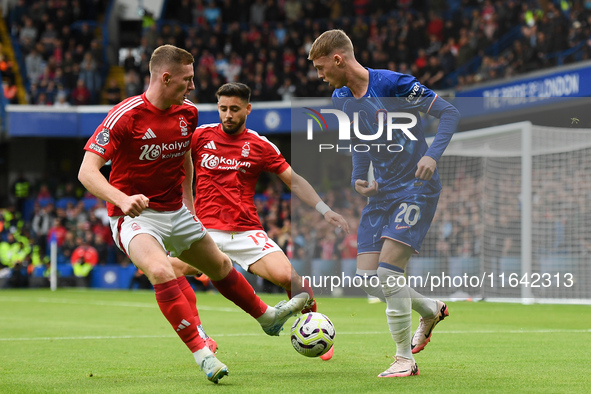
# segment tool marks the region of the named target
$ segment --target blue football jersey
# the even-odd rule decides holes
[[[356,126],[359,133],[370,136],[377,135],[381,118],[383,131],[380,137],[374,140],[358,139],[353,132],[351,145],[357,145],[357,149],[352,150],[353,159],[352,186],[357,179],[367,180],[370,161],[373,165],[375,179],[379,186],[379,193],[370,198],[370,202],[397,198],[410,193],[435,194],[442,189],[437,169],[429,182],[415,178],[418,161],[426,155],[439,160],[454,131],[440,126],[434,143],[429,148],[426,142],[420,112],[440,118],[446,111],[457,112],[453,106],[423,85],[413,76],[386,70],[369,70],[369,86],[364,97],[358,99],[354,98],[349,88],[345,86],[333,92],[333,103],[336,108],[346,113],[352,121],[356,116],[358,120]],[[417,124],[407,130],[416,140],[400,129],[394,129],[389,139],[386,130],[386,115],[393,112],[415,115]],[[393,118],[391,123],[408,124],[411,118]]]

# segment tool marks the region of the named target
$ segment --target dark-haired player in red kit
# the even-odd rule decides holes
[[[198,121],[198,109],[184,97],[194,89],[193,57],[189,52],[171,45],[163,45],[154,51],[150,60],[150,85],[144,94],[126,99],[111,110],[84,147],[86,151],[79,173],[80,182],[94,195],[107,201],[113,237],[117,245],[149,279],[154,286],[156,299],[163,314],[192,353],[197,363],[209,380],[215,383],[229,372],[227,367],[216,358],[199,335],[197,327],[200,323],[195,304],[195,294],[185,278],[177,278],[168,257],[167,252],[205,273],[220,292],[256,319],[268,335],[278,335],[288,318],[301,310],[310,297],[306,293],[272,307],[263,303],[243,276],[234,269],[229,258],[219,250],[200,222],[186,207],[193,207],[192,195],[183,184],[187,179],[184,174],[193,174],[190,147],[191,138]],[[112,168],[108,182],[99,170],[110,159]]]
[[[220,87],[217,92],[218,108],[221,123],[203,125],[197,128],[192,139],[191,148],[196,177],[195,211],[220,249],[245,270],[270,281],[284,288],[290,298],[302,290],[308,293],[311,301],[302,312],[317,311],[312,289],[295,271],[280,247],[266,234],[259,219],[254,201],[256,183],[262,171],[274,173],[303,201],[318,210],[329,223],[348,232],[349,227],[344,218],[330,209],[321,199],[309,183],[293,171],[277,147],[266,138],[245,127],[246,116],[251,112],[250,96],[251,90],[246,84],[231,82]],[[178,275],[195,275],[196,270],[178,262],[173,262]],[[199,327],[210,348],[215,350],[216,344]],[[320,358],[327,360],[333,356],[333,348]]]

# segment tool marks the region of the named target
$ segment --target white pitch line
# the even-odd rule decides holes
[[[0,338],[0,341],[6,341],[4,342],[13,341],[50,341],[73,340],[88,340],[119,339],[132,339],[155,338],[172,338],[176,336],[170,335],[148,335],[144,336],[140,335],[131,335],[123,336],[91,336],[51,337],[38,337],[16,338]]]
[[[83,305],[108,306],[121,307],[125,307],[148,308],[157,309],[157,303],[128,302],[110,301],[81,301],[68,299],[48,298],[40,297],[36,298],[4,297],[0,296],[0,302],[6,301],[9,302],[24,302],[29,303],[33,302],[42,303],[68,304]],[[203,310],[223,312],[241,312],[238,308],[224,308],[204,306],[198,304],[198,309]]]
[[[110,336],[79,336],[57,337],[34,337],[12,338],[4,338],[0,337],[0,341],[4,342],[19,341],[51,341],[74,340],[97,340],[120,339],[140,339],[163,338],[177,338],[177,335],[132,335]],[[437,334],[493,334],[532,334],[555,333],[591,333],[591,329],[541,329],[537,330],[486,330],[466,331],[462,330],[452,331],[437,331]],[[267,336],[262,333],[232,333],[226,334],[218,333],[211,336],[216,337],[240,337]],[[338,335],[377,335],[388,334],[384,331],[367,331],[363,332],[337,332]]]

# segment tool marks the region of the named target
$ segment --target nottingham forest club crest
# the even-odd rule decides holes
[[[181,131],[181,135],[183,136],[187,136],[188,134],[188,125],[184,117],[180,115],[179,120],[179,126]]]
[[[242,147],[242,151],[241,155],[246,158],[248,157],[250,153],[250,149],[249,142],[245,142],[244,146]]]

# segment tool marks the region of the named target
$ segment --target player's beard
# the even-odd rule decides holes
[[[235,134],[241,129],[245,122],[245,120],[240,121],[242,122],[236,123],[231,127],[227,127],[224,123],[221,123],[222,127],[222,129],[226,134],[231,135]]]

